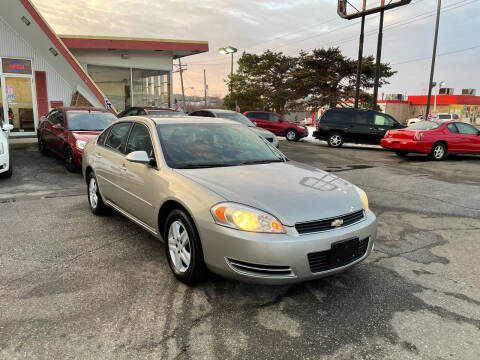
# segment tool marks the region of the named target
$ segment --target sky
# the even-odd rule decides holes
[[[164,39],[202,40],[209,42],[210,52],[182,58],[182,62],[188,65],[183,77],[187,95],[203,95],[203,69],[207,71],[208,95],[224,97],[228,90],[225,82],[230,71],[230,57],[218,53],[218,48],[230,45],[239,49],[235,59],[244,51],[259,54],[268,49],[294,56],[302,50],[308,51],[315,48],[339,46],[345,55],[356,59],[358,52],[359,20],[344,20],[336,14],[337,0],[107,0],[32,0],[35,5],[57,33],[62,34],[159,38]],[[411,4],[385,12],[382,62],[388,62],[398,73],[390,79],[390,83],[379,90],[380,95],[394,93],[421,94],[425,93],[428,83],[432,53],[437,0],[412,0]],[[442,7],[434,82],[443,81],[458,93],[464,88],[475,88],[480,96],[480,73],[479,69],[480,49],[480,0],[442,0]],[[376,54],[379,15],[371,15],[366,19],[364,55]],[[177,72],[174,76],[174,93],[180,92],[180,82]],[[368,7],[378,4],[381,0],[367,0]],[[349,0],[359,8],[360,0]]]

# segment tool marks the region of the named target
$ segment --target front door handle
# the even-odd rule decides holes
[[[126,171],[127,169],[124,163],[123,165],[122,163],[121,170]]]

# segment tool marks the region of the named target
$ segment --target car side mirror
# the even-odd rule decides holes
[[[257,122],[253,121],[251,122],[256,126],[258,126]]]
[[[150,159],[146,151],[135,151],[130,153],[126,156],[126,160],[131,162],[145,164],[150,164]]]
[[[15,127],[11,124],[4,124],[2,127],[3,130],[6,131],[12,131],[14,128]]]

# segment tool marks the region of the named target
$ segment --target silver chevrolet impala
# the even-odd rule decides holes
[[[288,159],[278,150],[248,128],[236,122],[214,118],[186,117],[167,118],[125,117],[112,124],[95,140],[90,141],[84,150],[82,170],[87,184],[89,204],[92,212],[99,216],[111,207],[165,242],[166,256],[172,272],[180,280],[186,283],[195,283],[211,271],[227,277],[245,281],[269,284],[280,284],[310,280],[343,271],[366,258],[372,250],[377,231],[376,218],[369,208],[367,196],[360,188],[336,176]]]

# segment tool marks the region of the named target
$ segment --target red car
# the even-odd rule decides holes
[[[118,118],[129,116],[134,116],[155,115],[153,116],[185,115],[183,111],[169,108],[153,107],[131,107],[126,109],[117,115]]]
[[[282,118],[282,116],[278,114],[273,112],[261,111],[248,111],[243,114],[259,127],[263,128],[272,132],[278,136],[284,136],[290,141],[297,141],[302,138],[308,136],[308,129],[295,123],[289,122]]]
[[[49,150],[63,158],[65,162],[65,166],[68,171],[73,172],[81,167],[82,161],[83,150],[88,141],[98,136],[103,129],[117,119],[116,116],[102,108],[78,107],[63,107],[54,109],[40,119],[37,133],[39,150],[42,154]]]
[[[394,150],[397,155],[404,157],[410,152],[429,154],[432,159],[437,160],[441,160],[448,154],[457,154],[461,153],[470,154],[480,154],[480,131],[469,124],[457,121],[442,122],[425,121],[414,124],[407,128],[395,130],[391,130],[387,132],[381,142],[382,147]]]

